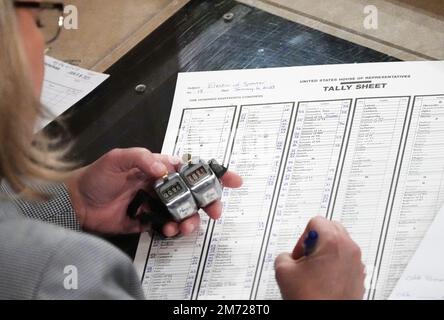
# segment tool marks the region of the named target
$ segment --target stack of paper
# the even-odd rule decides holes
[[[48,56],[45,56],[45,75],[41,101],[48,111],[48,115],[37,123],[35,130],[37,131],[41,129],[54,119],[83,98],[97,87],[110,76],[109,75],[87,70],[79,67],[68,64]]]

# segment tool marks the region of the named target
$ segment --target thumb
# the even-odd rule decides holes
[[[287,253],[282,253],[278,255],[275,260],[275,267],[281,266],[282,265],[286,265],[294,263],[296,261],[292,258],[291,254]]]
[[[166,166],[159,160],[149,150],[142,148],[130,148],[128,149],[115,149],[108,153],[106,158],[117,172],[127,172],[136,168],[140,170],[144,174],[148,177],[158,178],[163,176],[168,170]]]
[[[275,260],[275,269],[276,273],[282,273],[282,272],[287,270],[294,266],[296,262],[292,257],[293,256],[289,253],[282,253],[278,255]]]
[[[297,262],[293,259],[291,254],[289,253],[283,253],[279,255],[278,255],[275,260],[275,276],[279,286],[283,285],[289,281],[289,280],[294,277],[292,275],[294,271],[297,264]]]
[[[292,257],[296,260],[301,259],[304,255],[304,243],[310,231],[316,231],[320,236],[318,243],[315,250],[318,251],[320,247],[322,247],[322,238],[324,238],[324,235],[328,235],[332,233],[332,229],[336,229],[333,222],[325,218],[320,216],[316,216],[310,220],[305,229],[303,233],[299,239],[293,251]]]

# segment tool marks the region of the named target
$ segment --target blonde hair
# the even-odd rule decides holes
[[[5,179],[16,192],[26,197],[42,199],[45,195],[30,186],[30,181],[60,182],[72,166],[61,160],[65,151],[54,149],[54,141],[42,134],[34,136],[33,133],[36,120],[43,115],[43,108],[35,95],[28,66],[28,62],[21,41],[12,0],[0,0],[0,179]]]

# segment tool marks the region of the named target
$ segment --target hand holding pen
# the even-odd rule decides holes
[[[311,220],[296,245],[292,254],[286,253],[279,255],[276,259],[275,264],[276,278],[284,299],[362,299],[365,290],[364,285],[365,274],[363,265],[361,261],[361,252],[359,247],[351,238],[343,226],[336,222],[320,217],[316,217]]]

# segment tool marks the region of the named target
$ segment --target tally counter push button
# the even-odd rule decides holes
[[[195,157],[191,157],[191,155],[185,155],[183,159],[185,163],[182,167],[179,172],[195,199],[199,208],[205,207],[221,198],[222,194],[222,187],[218,177],[209,165],[199,158]],[[215,160],[211,160],[209,164],[213,164],[219,173],[225,174],[226,170],[224,171],[222,166],[218,165]]]
[[[195,214],[198,210],[197,205],[192,193],[178,173],[173,173],[168,175],[167,175],[155,182],[154,188],[160,200],[167,208],[174,220],[181,221]]]

